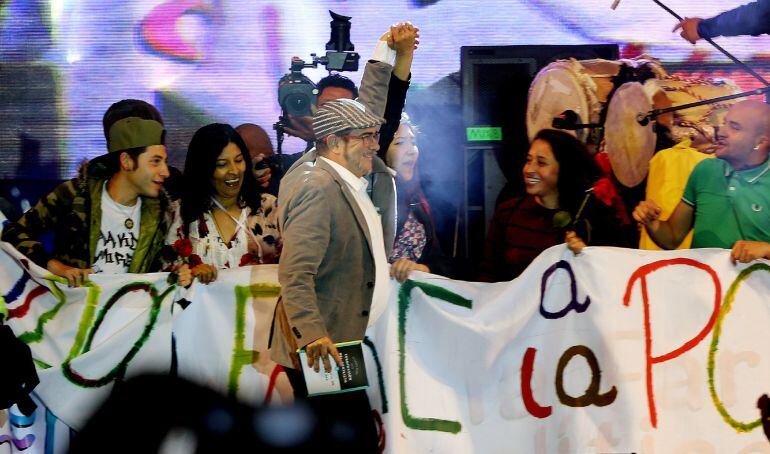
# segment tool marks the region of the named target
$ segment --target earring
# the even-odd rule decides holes
[[[759,150],[759,146],[758,145],[753,148],[754,151],[758,151]]]

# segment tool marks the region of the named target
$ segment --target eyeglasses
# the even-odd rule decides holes
[[[350,138],[359,140],[365,143],[368,142],[372,143],[376,145],[379,144],[380,135],[377,131],[373,133],[365,133],[359,136],[350,134],[345,134],[345,136]]]

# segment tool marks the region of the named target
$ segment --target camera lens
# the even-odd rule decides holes
[[[298,93],[294,93],[287,96],[285,101],[287,109],[294,111],[302,111],[309,108],[310,101],[308,97],[304,94]]]

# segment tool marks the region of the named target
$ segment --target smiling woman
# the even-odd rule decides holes
[[[403,114],[393,139],[389,144],[384,154],[385,162],[395,171],[398,201],[397,235],[388,261],[396,266],[398,262],[410,262],[418,264],[420,270],[451,277],[453,273],[451,262],[441,249],[437,235],[432,210],[423,192],[417,169],[419,150],[417,143],[418,130],[407,114]]]
[[[181,199],[173,214],[174,218],[167,239],[166,258],[167,262],[182,260],[189,261],[195,277],[205,283],[215,280],[218,269],[265,263],[276,263],[281,244],[276,219],[276,198],[270,194],[262,193],[254,178],[250,156],[242,139],[229,124],[210,124],[199,129],[190,142],[184,168],[184,191]]]
[[[620,222],[614,215],[613,209],[585,194],[594,194],[594,184],[601,176],[600,170],[583,143],[563,131],[543,129],[532,140],[522,172],[527,194],[503,202],[497,207],[489,228],[484,257],[480,267],[479,280],[492,282],[514,279],[544,250],[563,242],[576,254],[587,245],[630,246],[619,226]]]

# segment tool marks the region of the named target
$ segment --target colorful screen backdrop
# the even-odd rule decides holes
[[[353,17],[352,42],[366,60],[377,39],[392,23],[409,19],[421,28],[421,43],[413,65],[413,91],[418,91],[459,70],[461,45],[502,45],[620,43],[623,56],[634,56],[643,52],[659,58],[670,71],[732,77],[743,89],[757,86],[706,43],[692,46],[670,32],[676,20],[649,0],[624,0],[616,11],[610,9],[610,0],[484,0],[397,0],[386,2],[379,0],[280,0],[0,0],[0,178],[53,179],[72,177],[80,161],[104,153],[105,143],[101,128],[101,115],[112,102],[128,97],[144,99],[160,107],[168,126],[172,163],[181,166],[188,139],[196,127],[212,120],[231,123],[253,122],[270,129],[280,113],[276,99],[278,79],[287,71],[292,55],[308,59],[311,52],[322,53],[329,36],[329,9]],[[725,47],[767,74],[769,37],[719,38]],[[669,0],[669,6],[684,16],[707,17],[740,4],[741,0],[706,1]],[[297,139],[287,139],[283,151],[291,153],[304,148]],[[314,81],[326,74],[321,69],[305,71]],[[362,74],[347,74],[358,83]]]

